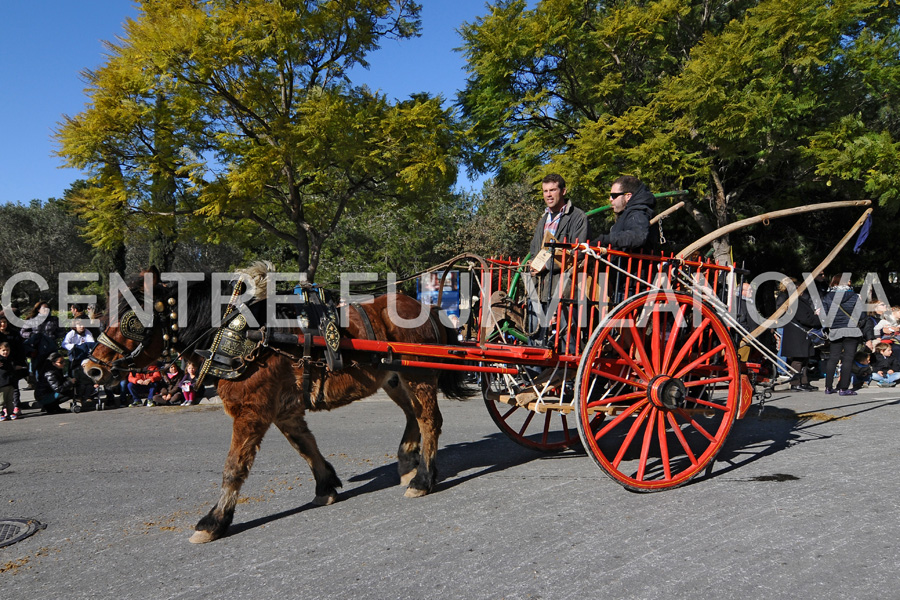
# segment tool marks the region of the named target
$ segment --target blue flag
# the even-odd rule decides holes
[[[869,235],[872,223],[872,217],[871,213],[870,213],[860,229],[858,236],[853,249],[853,252],[858,254],[860,252],[862,245],[865,241]]]

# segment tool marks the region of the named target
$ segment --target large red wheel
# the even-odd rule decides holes
[[[729,333],[713,310],[699,299],[680,292],[647,291],[628,299],[613,310],[592,334],[581,360],[576,379],[576,416],[579,435],[586,451],[609,476],[630,490],[647,492],[677,487],[689,481],[709,465],[724,443],[738,411],[740,380],[738,359]]]

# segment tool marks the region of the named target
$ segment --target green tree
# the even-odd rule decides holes
[[[71,166],[89,170],[94,187],[80,198],[78,209],[87,221],[90,239],[99,246],[111,246],[128,234],[177,228],[173,236],[204,235],[208,240],[291,248],[298,269],[314,279],[324,245],[346,215],[372,210],[386,202],[403,206],[422,199],[440,203],[456,176],[458,136],[451,112],[441,107],[441,99],[419,95],[397,104],[347,80],[352,67],[367,66],[365,58],[384,39],[403,39],[418,35],[420,5],[408,0],[142,0],[138,19],[126,23],[124,39],[109,45],[110,58],[102,68],[88,73],[90,105],[82,114],[66,118],[58,130],[59,152]]]
[[[49,301],[54,304],[58,293],[60,274],[90,271],[91,249],[79,235],[80,220],[68,212],[65,201],[52,199],[47,201],[33,200],[27,205],[10,203],[0,206],[0,284],[5,284],[13,276],[22,273],[34,273],[45,279],[50,289],[41,292],[36,285],[24,282],[13,290],[12,302],[20,308],[31,305],[39,300]]]
[[[805,0],[768,0],[737,2],[672,0],[607,2],[578,0],[545,0],[529,11],[521,1],[497,2],[490,15],[463,28],[470,78],[460,100],[480,150],[492,158],[483,165],[499,169],[500,178],[558,170],[597,205],[605,203],[608,183],[621,172],[637,174],[658,190],[688,188],[699,198],[688,207],[704,233],[736,219],[787,206],[834,199],[874,197],[889,214],[898,206],[896,101],[900,76],[897,3],[855,0],[827,3]],[[797,252],[816,244],[801,230],[790,251]],[[714,245],[717,258],[730,261],[730,241],[726,238]]]
[[[485,257],[524,258],[528,252],[534,229],[544,207],[543,203],[534,186],[524,180],[500,186],[496,181],[489,181],[484,186],[481,196],[475,204],[473,212],[462,228],[457,231],[458,244],[467,251],[475,253]]]

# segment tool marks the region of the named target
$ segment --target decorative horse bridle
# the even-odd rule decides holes
[[[90,360],[112,370],[135,370],[135,360],[143,351],[148,329],[143,324],[134,310],[129,310],[122,315],[119,321],[119,330],[124,338],[138,342],[134,350],[129,352],[125,347],[108,336],[105,331],[99,334],[97,342],[121,356],[110,363],[96,357],[91,353]],[[172,347],[177,341],[177,313],[173,308],[176,303],[175,297],[169,297],[166,303],[158,300],[154,306],[154,318],[151,327],[159,321],[163,324],[164,328],[163,338],[164,346],[161,356],[165,357],[169,356],[178,357],[178,352]]]

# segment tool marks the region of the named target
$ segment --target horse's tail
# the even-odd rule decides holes
[[[448,398],[456,400],[466,400],[476,395],[478,391],[467,385],[467,380],[470,374],[464,371],[448,370],[442,370],[438,379],[438,386],[441,392]],[[442,322],[441,323],[444,329],[447,345],[453,345],[458,343],[458,331]]]

